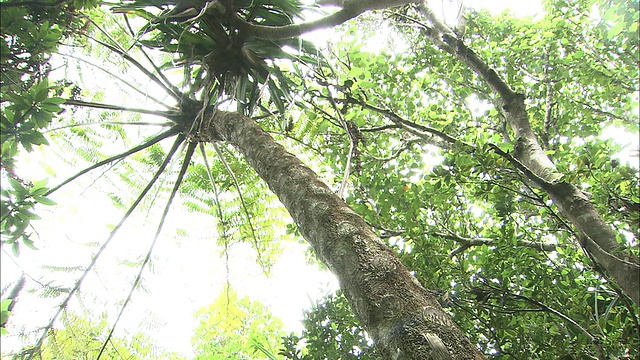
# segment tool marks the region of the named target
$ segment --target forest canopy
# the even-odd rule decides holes
[[[42,278],[2,279],[2,336],[20,344],[3,358],[48,358],[62,340],[92,347],[86,357],[180,356],[150,345],[145,335],[122,335],[137,299],[153,302],[154,292],[146,290],[156,273],[169,273],[175,268],[193,268],[203,275],[181,280],[186,287],[230,281],[229,258],[236,248],[268,275],[293,243],[308,243],[311,261],[336,275],[341,290],[326,296],[304,314],[303,331],[283,337],[282,325],[262,305],[237,295],[228,283],[215,302],[197,314],[201,320],[192,343],[199,359],[217,355],[297,359],[483,359],[597,359],[638,358],[640,285],[640,205],[638,161],[639,105],[638,0],[547,0],[542,14],[524,17],[432,2],[354,0],[308,4],[292,0],[252,1],[19,1],[1,1],[1,224],[3,258],[21,262],[37,258],[38,248],[57,249],[61,255],[46,259]],[[19,323],[19,314],[33,311],[29,296],[49,299],[47,313],[36,322]],[[98,320],[62,313],[83,306],[105,308]],[[56,239],[65,235],[86,251],[77,257]],[[170,306],[181,310],[191,305],[177,290]],[[179,256],[190,241],[204,256]],[[109,288],[115,298],[106,306],[96,287]],[[335,33],[325,44],[314,31],[329,29]],[[227,264],[227,273],[211,271],[215,262]],[[256,335],[267,327],[271,338]]]

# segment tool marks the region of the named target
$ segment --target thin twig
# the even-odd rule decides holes
[[[495,245],[498,240],[491,238],[469,238],[451,233],[447,234],[438,232],[432,232],[431,235],[432,235],[452,240],[462,244],[459,248],[453,250],[449,255],[451,257],[455,256],[468,248],[473,246],[490,245]],[[550,252],[556,250],[557,245],[552,243],[541,243],[527,240],[517,239],[517,245],[519,246],[532,248],[539,251]]]
[[[327,89],[328,93],[330,102],[337,116],[340,123],[347,135],[349,139],[349,149],[346,162],[344,171],[343,178],[340,188],[337,194],[339,198],[344,198],[344,192],[346,188],[350,174],[352,163],[352,159],[357,145],[356,142],[357,141],[354,137],[347,123],[344,119],[341,112],[338,108],[336,103],[331,93],[331,89]]]
[[[264,269],[265,265],[261,251],[259,247],[258,238],[255,231],[248,208],[244,199],[243,193],[235,175],[233,171],[228,163],[225,159],[221,151],[215,142],[212,142],[213,146],[217,154],[224,166],[227,172],[230,176],[238,193],[240,201],[250,229],[257,254],[257,260]]]
[[[223,240],[223,244],[225,260],[225,266],[227,297],[230,284],[229,250],[230,239],[227,230],[227,222],[225,221],[221,203],[219,197],[219,192],[208,161],[203,143],[199,143],[199,149],[203,158],[208,177],[212,185],[214,193],[214,200],[219,223],[221,228],[221,235]]]
[[[487,281],[483,279],[482,281],[483,285],[497,291],[502,292],[506,292],[511,296],[523,300],[539,307],[542,309],[555,315],[579,329],[592,343],[596,349],[600,359],[605,359],[604,355],[604,351],[600,342],[599,338],[594,335],[571,318],[563,313],[534,299],[521,295],[519,295],[501,288],[492,285]]]

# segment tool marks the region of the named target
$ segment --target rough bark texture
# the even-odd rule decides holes
[[[451,53],[468,66],[485,81],[499,97],[499,110],[515,133],[514,156],[538,178],[532,180],[547,192],[560,211],[578,230],[580,243],[602,266],[608,274],[636,304],[640,304],[640,262],[638,258],[631,255],[617,242],[615,233],[599,214],[595,207],[577,187],[561,180],[562,176],[542,148],[531,126],[526,109],[523,95],[515,93],[500,77],[496,72],[492,69],[459,39],[424,6],[424,11],[433,23],[433,28],[426,32],[431,40],[445,50]]]
[[[340,285],[360,323],[388,359],[484,359],[483,355],[466,338],[440,306],[434,297],[423,288],[392,251],[348,205],[319,180],[315,173],[277,143],[251,119],[236,113],[218,111],[210,115],[203,130],[208,133],[211,139],[222,139],[237,147],[251,165],[285,206],[300,229],[305,239],[312,245],[318,258],[338,277]]]

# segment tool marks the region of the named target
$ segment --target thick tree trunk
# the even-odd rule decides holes
[[[338,277],[340,285],[360,323],[388,359],[484,359],[483,355],[470,343],[448,315],[443,311],[434,297],[423,288],[393,252],[347,204],[318,179],[317,175],[276,142],[251,119],[236,113],[218,111],[209,115],[204,131],[213,139],[223,139],[236,147],[283,203],[320,260]]]
[[[499,109],[514,132],[516,137],[514,148],[514,157],[530,170],[537,178],[531,180],[547,192],[562,214],[574,225],[578,232],[580,244],[600,263],[607,273],[634,302],[640,305],[640,259],[625,252],[625,248],[617,242],[616,235],[608,224],[600,216],[595,207],[577,187],[561,180],[562,176],[541,147],[531,126],[526,109],[523,95],[515,93],[503,79],[469,48],[450,30],[435,17],[427,7],[423,6],[423,10],[433,24],[433,28],[427,29],[427,35],[434,43],[455,56],[480,76],[499,97]]]

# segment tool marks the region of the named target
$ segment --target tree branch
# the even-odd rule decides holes
[[[474,145],[464,142],[445,133],[445,132],[429,127],[417,124],[406,120],[389,110],[383,109],[351,97],[342,100],[342,101],[359,105],[364,108],[378,113],[384,115],[397,125],[415,134],[415,129],[416,129],[424,133],[429,133],[437,136],[449,143],[454,144],[459,143],[469,147],[474,147]],[[419,133],[416,135],[425,135]]]
[[[365,108],[379,113],[387,117],[396,124],[419,136],[425,136],[413,129],[416,129],[424,133],[429,133],[437,136],[441,138],[445,141],[452,144],[461,144],[466,147],[476,149],[475,145],[464,142],[439,130],[409,121],[402,118],[390,110],[386,110],[349,97],[345,101],[359,105]],[[531,180],[543,188],[548,188],[554,185],[543,178],[539,176],[513,156],[502,150],[496,144],[490,143],[488,145],[494,152],[513,164],[515,168],[519,170],[527,176]]]
[[[514,158],[528,170],[525,174],[532,180],[542,186],[563,214],[584,236],[586,249],[594,254],[596,259],[600,262],[610,275],[633,300],[636,304],[640,304],[640,268],[635,264],[640,264],[640,258],[629,253],[619,244],[613,231],[600,215],[591,201],[575,186],[562,180],[563,176],[543,150],[531,126],[526,109],[524,95],[515,93],[493,69],[468,47],[447,27],[438,20],[426,5],[422,3],[421,8],[433,25],[424,32],[436,45],[442,42],[448,45],[442,49],[452,54],[469,67],[486,82],[489,87],[499,96],[498,109],[504,116],[509,126],[513,129],[517,139],[514,148]]]
[[[263,39],[285,39],[299,36],[305,33],[321,29],[334,27],[354,18],[367,11],[380,10],[393,7],[406,5],[420,2],[415,0],[329,0],[319,2],[320,5],[331,5],[340,6],[342,9],[332,14],[318,20],[300,24],[295,24],[283,26],[267,26],[249,23],[236,15],[234,20],[239,27],[250,35]]]
[[[295,24],[283,26],[267,26],[249,23],[236,15],[235,21],[240,29],[245,31],[248,36],[254,36],[261,39],[284,39],[296,37],[309,32],[321,29],[329,28],[337,26],[351,19],[356,17],[366,10],[359,12],[353,12],[350,10],[342,9],[337,12],[315,21],[308,22],[300,24]]]
[[[559,311],[536,300],[526,296],[520,295],[492,285],[484,279],[482,279],[483,285],[495,291],[504,292],[515,298],[523,300],[541,308],[543,310],[553,314],[576,327],[591,341],[599,356],[598,359],[607,359],[604,355],[604,351],[600,343],[600,339],[594,335],[570,317]]]
[[[453,240],[461,244],[461,246],[453,250],[448,256],[452,257],[460,253],[473,246],[490,245],[495,245],[497,241],[496,239],[488,238],[469,238],[451,233],[432,232],[431,235]],[[532,248],[538,251],[550,252],[556,250],[557,245],[552,243],[544,243],[518,239],[516,244],[519,246]]]

